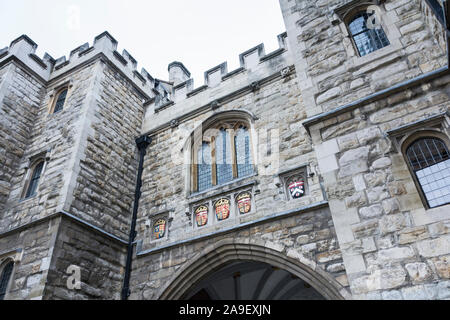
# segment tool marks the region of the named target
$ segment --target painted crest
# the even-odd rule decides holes
[[[239,195],[236,200],[237,200],[238,209],[241,215],[242,214],[246,214],[250,212],[251,210],[251,194],[247,192],[244,192]]]
[[[304,185],[304,181],[300,180],[297,180],[289,184],[289,190],[293,199],[298,199],[305,195]]]
[[[162,219],[156,221],[153,227],[153,234],[155,239],[161,239],[164,237],[166,230],[166,220]]]
[[[230,200],[226,199],[222,199],[218,201],[217,201],[215,205],[215,209],[216,215],[218,220],[221,221],[228,219],[228,218],[230,214]]]
[[[198,227],[201,227],[206,225],[208,221],[208,207],[203,205],[199,207],[198,207],[195,212],[195,216]]]

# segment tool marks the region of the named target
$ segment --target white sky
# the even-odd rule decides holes
[[[138,61],[138,72],[143,67],[153,76],[168,81],[167,65],[173,61],[180,61],[189,69],[195,81],[195,88],[204,84],[203,72],[227,60],[229,72],[239,67],[238,54],[264,42],[267,53],[278,48],[277,35],[285,31],[284,24],[278,0],[116,0],[16,0],[12,1],[0,0],[0,19],[3,27],[0,32],[0,49],[9,46],[10,42],[22,34],[26,34],[39,45],[37,53],[41,58],[46,51],[55,59],[64,55],[68,57],[71,50],[86,42],[92,45],[94,37],[106,30],[119,42],[118,51],[122,52],[124,48]]]

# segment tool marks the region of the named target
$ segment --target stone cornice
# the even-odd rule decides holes
[[[60,217],[67,219],[91,230],[92,231],[102,235],[108,238],[125,246],[129,243],[119,237],[112,234],[83,220],[83,219],[77,217],[69,213],[62,211],[28,223],[6,231],[0,232],[0,239],[16,233],[21,232],[25,230],[40,224],[45,223],[49,221]]]
[[[412,87],[417,86],[430,81],[436,78],[444,76],[449,73],[449,68],[447,66],[403,82],[386,89],[377,92],[366,97],[342,106],[328,112],[322,113],[305,120],[302,124],[310,134],[310,127],[324,121],[338,116],[339,115],[352,111],[360,107],[387,97]]]

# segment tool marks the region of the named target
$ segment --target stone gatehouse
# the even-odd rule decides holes
[[[168,66],[168,80],[156,79],[145,70],[137,71],[137,61],[125,50],[119,54],[117,41],[106,31],[61,59],[35,55],[37,44],[24,34],[0,52],[0,299],[287,299],[450,299],[450,111],[450,83],[448,33],[449,7],[435,0],[279,0],[287,31],[278,36],[279,49],[266,53],[263,43],[239,55],[240,67],[229,71],[226,62],[204,72],[204,85],[195,85],[188,68],[176,60]]]

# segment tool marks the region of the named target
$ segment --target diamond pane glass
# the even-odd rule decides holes
[[[32,197],[36,195],[38,185],[41,175],[44,164],[44,162],[42,161],[36,166],[31,177],[31,178],[26,195],[26,198],[28,198]]]
[[[0,300],[4,300],[4,296],[5,297],[8,284],[9,281],[11,276],[14,264],[13,262],[9,262],[4,268],[1,275],[0,282]]]
[[[450,157],[448,149],[444,142],[442,140],[435,138],[424,138],[417,141],[407,149],[407,155],[409,162],[415,173],[430,207],[433,208],[450,202]]]
[[[245,127],[241,127],[238,131],[235,137],[236,156],[237,164],[238,177],[244,177],[252,174],[253,170],[252,159],[250,145],[250,137],[248,129]]]
[[[230,136],[229,132],[224,129],[221,129],[216,141],[216,155],[217,177],[217,184],[220,185],[230,181],[233,179],[232,166],[231,147],[231,143]]]
[[[66,89],[59,94],[59,95],[56,102],[54,110],[54,113],[56,113],[62,110],[63,110],[64,105],[67,95],[68,90]]]
[[[200,192],[212,187],[212,181],[211,158],[211,148],[209,143],[203,141],[202,148],[198,152],[198,165],[197,163],[198,169],[198,191]]]
[[[358,14],[349,25],[349,29],[360,55],[363,56],[382,48],[388,46],[390,43],[385,33],[381,27],[372,29],[369,29],[367,25],[369,18],[373,18],[371,14],[370,16],[365,12],[364,12]]]

